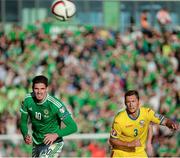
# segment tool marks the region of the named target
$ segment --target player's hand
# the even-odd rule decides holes
[[[173,122],[172,125],[172,129],[174,130],[178,130],[179,128],[179,124],[175,122]]]
[[[140,147],[141,145],[141,143],[139,139],[137,140],[135,140],[131,142],[128,142],[128,147]]]
[[[32,140],[31,136],[27,135],[28,136],[25,136],[24,140],[26,144],[32,144]]]
[[[52,134],[46,134],[44,140],[44,144],[49,145],[53,144],[54,141],[58,138],[58,134],[54,133],[50,133]]]

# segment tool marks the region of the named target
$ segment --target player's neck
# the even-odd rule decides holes
[[[133,119],[137,119],[139,115],[139,109],[133,113],[131,113],[128,111],[127,111],[129,116]]]
[[[47,97],[47,93],[46,96],[41,100],[37,100],[36,98],[37,102],[37,103],[41,104],[41,103],[45,102],[45,101]]]
[[[136,119],[138,116],[138,111],[137,111],[134,113],[130,114],[131,116],[132,117]]]

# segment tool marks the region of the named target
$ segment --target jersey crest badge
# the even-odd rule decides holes
[[[45,116],[46,115],[50,114],[49,113],[49,112],[46,108],[44,111]]]
[[[144,120],[140,120],[140,122],[139,122],[142,127],[145,125],[145,121]]]

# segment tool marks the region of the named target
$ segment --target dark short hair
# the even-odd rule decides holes
[[[47,88],[48,84],[48,78],[42,75],[38,75],[40,76],[35,76],[32,81],[33,85],[32,83],[32,87],[34,88],[34,85],[37,83],[44,83],[46,86]]]
[[[125,99],[126,101],[126,97],[129,96],[135,95],[139,101],[139,95],[138,91],[134,90],[130,90],[126,92],[125,95]]]

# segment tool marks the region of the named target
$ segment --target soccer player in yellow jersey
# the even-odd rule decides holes
[[[159,114],[155,113],[152,109],[143,107],[144,106],[140,106],[139,99],[139,95],[137,91],[135,90],[130,90],[132,91],[128,91],[125,95],[125,101],[126,109],[122,110],[115,116],[111,132],[109,141],[112,147],[112,157],[147,157],[145,150],[149,126],[151,122],[162,125],[166,126],[171,129],[176,130],[179,128],[178,123],[176,123],[169,119]]]

